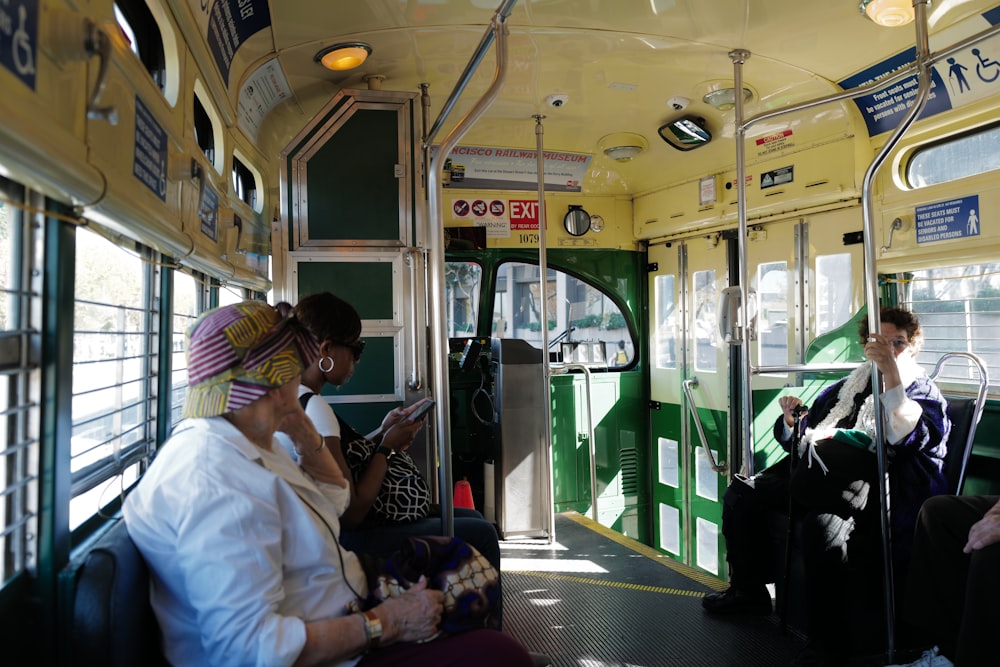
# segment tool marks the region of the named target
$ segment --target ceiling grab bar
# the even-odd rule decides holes
[[[588,434],[590,469],[589,468],[592,503],[591,519],[598,523],[598,496],[596,470],[596,449],[595,434],[593,422],[592,381],[592,375],[590,369],[584,364],[562,364],[557,368],[568,370],[582,370],[585,376]]]
[[[428,320],[431,337],[432,388],[438,395],[437,408],[434,412],[438,443],[438,478],[442,516],[442,532],[447,536],[454,536],[453,498],[451,456],[450,407],[447,398],[450,390],[447,370],[448,344],[444,303],[445,286],[444,253],[445,248],[443,216],[441,208],[441,164],[460,139],[492,103],[499,93],[506,75],[507,65],[507,16],[500,11],[506,7],[508,15],[514,0],[507,0],[493,17],[490,28],[497,42],[495,75],[492,83],[473,108],[445,138],[433,157],[427,174],[428,184],[428,213],[427,224],[431,232],[428,236],[428,265],[430,313]],[[455,88],[459,93],[464,89],[472,72],[468,67]]]
[[[717,463],[713,453],[709,446],[695,405],[691,388],[698,386],[698,380],[696,376],[686,380],[682,384],[684,393],[687,400],[688,408],[695,423],[701,444],[706,454],[710,466],[713,471],[720,474],[725,474],[729,471],[726,463]]]

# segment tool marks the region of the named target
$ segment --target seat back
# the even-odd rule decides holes
[[[71,564],[63,576],[72,597],[69,637],[69,662],[75,665],[99,665],[112,667],[142,665],[166,665],[162,652],[160,632],[149,600],[149,576],[146,564],[128,534],[124,520],[118,519],[113,527],[107,532],[78,560]]]
[[[948,403],[947,414],[952,424],[944,464],[944,472],[948,485],[947,494],[960,495],[963,489],[967,464],[971,453],[976,432],[985,404],[989,381],[988,371],[982,359],[975,354],[963,352],[952,352],[942,355],[930,377],[938,381],[946,364],[964,358],[969,369],[975,368],[978,372],[979,386],[976,397],[958,396],[946,396]]]

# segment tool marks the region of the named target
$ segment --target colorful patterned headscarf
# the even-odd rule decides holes
[[[202,314],[187,330],[188,389],[183,411],[183,417],[211,417],[240,409],[260,398],[269,391],[291,381],[318,356],[318,342],[292,317],[281,317],[275,309],[263,302],[247,301],[238,304],[221,307]]]

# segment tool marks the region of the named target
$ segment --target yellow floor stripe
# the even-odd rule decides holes
[[[532,577],[549,579],[601,586],[658,593],[677,596],[696,597],[702,597],[704,593],[693,591],[619,582],[601,580],[542,572],[513,570],[504,572]]]
[[[559,513],[565,517],[577,523],[666,567],[692,580],[702,584],[714,590],[724,590],[729,586],[716,577],[674,560],[669,556],[651,547],[641,543],[573,511]]]

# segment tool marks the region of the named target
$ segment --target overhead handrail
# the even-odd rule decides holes
[[[476,104],[441,143],[438,152],[431,158],[427,173],[428,195],[428,225],[433,225],[433,231],[428,236],[428,270],[430,311],[428,321],[431,332],[431,356],[433,387],[441,398],[449,394],[449,381],[447,371],[448,346],[446,313],[444,307],[445,282],[444,259],[445,246],[441,204],[441,164],[460,139],[487,109],[498,95],[505,79],[507,67],[507,32],[506,19],[515,0],[505,0],[492,19],[488,31],[493,37],[488,40],[484,37],[479,50],[496,40],[496,68],[493,82]],[[448,536],[454,536],[453,497],[451,459],[450,407],[448,400],[440,400],[435,411],[435,422],[438,440],[438,479],[442,512],[442,532]],[[467,85],[475,68],[471,62],[456,85],[452,98],[456,98]],[[425,140],[425,147],[429,144],[437,130],[438,121]],[[478,51],[473,60],[477,66],[482,57]]]
[[[698,379],[693,377],[684,381],[682,385],[684,393],[686,397],[689,410],[695,423],[701,444],[705,452],[712,470],[717,473],[725,475],[728,471],[728,466],[724,463],[720,464],[716,462],[714,455],[708,444],[694,401],[693,395],[691,389],[698,386]]]
[[[590,463],[589,467],[592,504],[591,518],[597,523],[598,519],[598,494],[596,472],[596,449],[595,434],[593,422],[592,381],[591,371],[586,365],[572,363],[568,364],[562,364],[556,369],[575,370],[582,370],[585,377],[588,433],[589,459]]]

